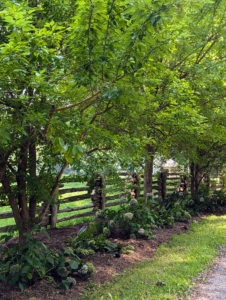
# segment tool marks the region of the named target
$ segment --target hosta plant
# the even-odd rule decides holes
[[[21,246],[17,243],[11,247],[4,245],[1,249],[0,280],[8,284],[17,284],[22,291],[27,286],[32,285],[36,280],[44,279],[50,282],[55,282],[56,286],[66,289],[77,283],[72,276],[82,268],[83,263],[79,257],[75,254],[71,248],[66,248],[63,250],[51,250],[46,247],[45,244],[37,240],[32,233],[25,233],[26,242],[25,245]],[[2,236],[7,241],[9,236]]]
[[[73,238],[70,243],[70,245],[73,249],[76,254],[80,257],[84,257],[99,251],[100,252],[117,252],[117,250],[123,247],[119,244],[109,241],[106,237],[110,235],[110,231],[107,227],[106,228],[102,222],[98,222],[96,223],[92,222],[88,225],[82,227],[78,233],[78,235]]]

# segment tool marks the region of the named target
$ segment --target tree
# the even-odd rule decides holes
[[[146,111],[146,124],[150,124],[146,136],[150,138],[151,143],[147,145],[149,156],[146,163],[145,174],[147,186],[145,190],[148,192],[152,190],[151,184],[152,180],[153,157],[156,152],[163,153],[169,151],[172,146],[178,149],[180,144],[183,149],[191,138],[191,147],[187,149],[191,156],[193,152],[191,148],[198,144],[200,140],[197,138],[197,134],[207,129],[207,122],[209,128],[216,126],[216,119],[219,120],[219,114],[209,118],[212,113],[212,109],[216,110],[216,101],[218,98],[221,103],[224,96],[224,90],[225,76],[222,71],[225,65],[225,59],[222,53],[224,47],[223,42],[225,34],[225,23],[223,22],[225,15],[225,1],[213,1],[209,3],[203,3],[199,2],[194,5],[190,3],[183,4],[179,3],[175,8],[179,13],[167,18],[168,29],[161,38],[165,39],[165,43],[171,45],[166,52],[158,62],[158,67],[156,66],[158,77],[154,78],[152,72],[146,72],[144,85],[152,100],[150,105],[151,109]],[[215,132],[206,142],[216,143],[220,136]],[[211,103],[208,109],[204,103]]]
[[[72,2],[67,0],[65,4],[60,1],[6,1],[1,4],[0,20],[1,36],[0,60],[1,64],[0,95],[1,121],[0,162],[0,179],[4,193],[7,195],[19,232],[20,244],[25,242],[23,233],[30,231],[34,223],[39,223],[45,215],[49,206],[54,200],[61,177],[66,167],[85,153],[99,147],[98,138],[96,143],[92,142],[93,136],[92,125],[112,107],[130,101],[124,95],[133,89],[134,77],[143,66],[156,58],[155,50],[162,48],[162,43],[157,44],[152,40],[156,36],[156,27],[161,21],[161,16],[169,10],[173,1],[153,3],[148,1],[139,2],[133,1],[82,1]],[[41,201],[45,202],[42,212],[37,216],[36,205]],[[56,166],[60,166],[58,173]]]

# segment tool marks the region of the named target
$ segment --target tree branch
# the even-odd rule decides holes
[[[105,146],[107,147],[99,148],[97,147],[90,150],[91,151],[86,152],[87,155],[89,155],[93,152],[98,151],[110,150],[113,148],[110,146]]]
[[[73,104],[68,105],[63,107],[57,108],[56,107],[53,111],[53,113],[57,112],[62,111],[73,108],[82,104],[90,100],[99,95],[102,91],[103,90],[100,90],[95,93],[80,101]]]
[[[50,193],[50,197],[52,197],[56,194],[59,184],[61,178],[64,172],[68,165],[68,163],[66,160],[65,162],[57,176],[56,180],[54,184]],[[43,218],[46,214],[47,213],[49,208],[49,204],[47,203],[46,203],[43,209],[39,215],[40,216],[36,217],[35,222],[37,224],[41,222]]]

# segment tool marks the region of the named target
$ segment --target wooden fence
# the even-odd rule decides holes
[[[97,176],[92,187],[91,183],[78,187],[67,187],[69,183],[65,180],[64,186],[59,189],[59,196],[56,204],[52,205],[45,219],[43,220],[42,225],[47,226],[56,227],[56,224],[62,222],[85,217],[94,216],[98,209],[104,209],[107,207],[114,207],[122,203],[121,197],[131,192],[131,195],[135,197],[143,196],[142,192],[144,181],[142,175],[140,178],[137,174],[121,173],[117,183],[113,180],[108,178]],[[185,190],[190,191],[190,178],[183,176],[176,172],[172,173],[164,172],[159,173],[158,177],[152,182],[153,192],[153,197],[156,199],[160,199],[164,198],[175,191],[181,191]],[[210,179],[210,186],[217,191],[223,187],[221,176],[218,180],[214,179]],[[0,220],[12,218],[13,216],[12,212],[4,212],[0,214]],[[8,226],[0,227],[0,232],[5,232],[13,228],[15,226],[12,225]],[[76,186],[77,182],[71,182],[70,186]],[[39,206],[37,210],[42,209]]]

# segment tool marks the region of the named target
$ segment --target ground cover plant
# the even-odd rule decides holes
[[[40,232],[40,228],[34,228],[32,233],[25,233],[26,244],[20,247],[19,242],[8,248],[7,243],[13,236],[7,235],[2,235],[1,239],[5,239],[5,243],[0,246],[0,257],[1,261],[0,268],[0,281],[11,285],[16,284],[23,291],[25,287],[32,285],[37,281],[43,279],[50,283],[53,281],[56,287],[66,290],[76,283],[75,276],[75,272],[77,272],[77,276],[84,278],[89,278],[94,270],[92,264],[86,264],[68,247],[61,250],[51,250],[47,248],[43,242],[37,240],[34,234]],[[45,234],[49,237],[46,231],[42,230]]]

